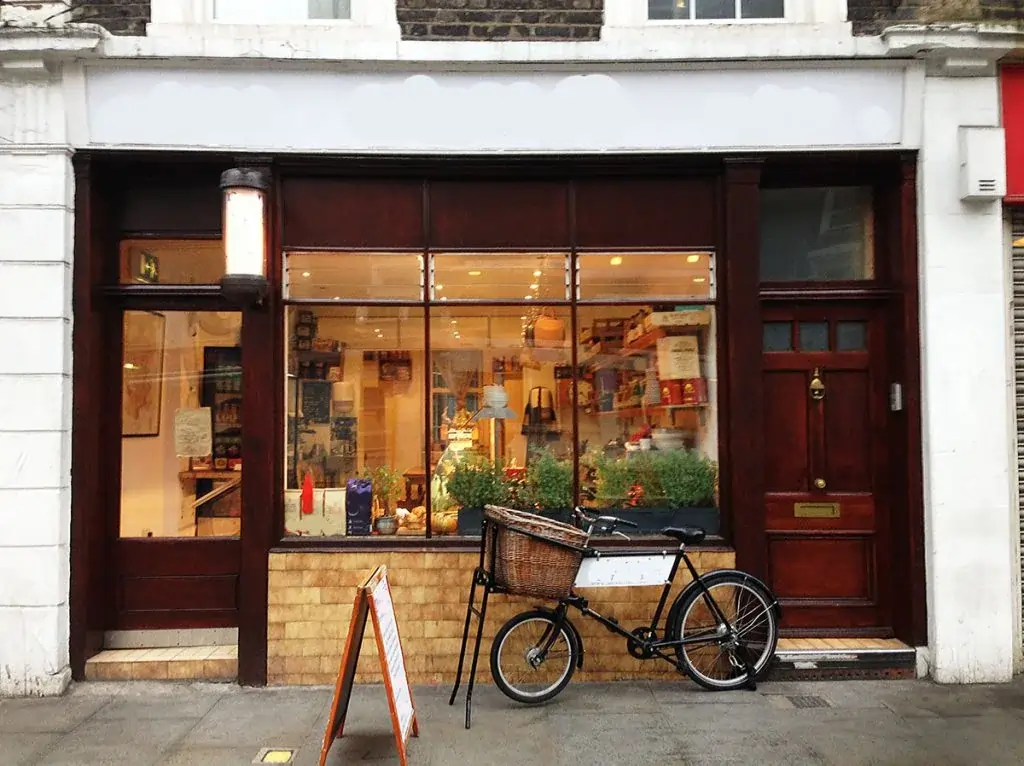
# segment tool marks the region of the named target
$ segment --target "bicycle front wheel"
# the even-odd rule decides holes
[[[709,575],[705,580],[707,591],[694,589],[682,604],[673,631],[674,639],[689,641],[677,647],[677,656],[690,678],[703,687],[713,690],[729,690],[743,687],[747,682],[747,663],[754,668],[755,679],[762,677],[775,653],[779,630],[773,596],[758,583],[735,571]],[[723,622],[709,602],[710,597],[727,622]]]
[[[504,624],[495,637],[490,654],[491,672],[497,686],[506,696],[519,703],[536,704],[550,700],[563,690],[572,678],[580,651],[573,633],[564,625],[558,628],[551,613],[541,610],[534,610],[517,615]]]

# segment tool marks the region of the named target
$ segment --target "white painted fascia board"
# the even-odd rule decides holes
[[[698,62],[713,62],[716,67],[732,62],[869,59],[886,57],[886,49],[877,37],[850,37],[826,33],[827,25],[786,25],[786,30],[774,26],[771,34],[762,27],[759,35],[717,35],[722,30],[693,30],[685,45],[681,39],[583,42],[481,41],[365,41],[340,39],[337,33],[302,28],[283,38],[239,38],[217,35],[141,37],[111,36],[103,42],[103,56],[110,59],[234,59],[336,63],[386,63],[521,64],[528,65]]]

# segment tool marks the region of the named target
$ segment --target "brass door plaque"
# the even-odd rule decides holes
[[[840,503],[794,503],[794,516],[802,518],[840,518]]]

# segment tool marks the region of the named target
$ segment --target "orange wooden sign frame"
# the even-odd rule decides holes
[[[343,736],[344,725],[354,683],[359,654],[368,616],[372,617],[379,658],[401,765],[407,766],[407,742],[410,735],[419,737],[418,724],[391,596],[386,567],[382,565],[377,568],[357,591],[351,621],[339,671],[329,719],[322,746],[319,764],[325,766],[329,750],[335,740]],[[403,731],[402,712],[409,717]],[[408,711],[400,709],[406,696]]]

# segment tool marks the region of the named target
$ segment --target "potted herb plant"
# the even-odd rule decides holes
[[[480,533],[485,505],[506,505],[510,497],[510,488],[501,461],[493,462],[479,455],[469,455],[459,460],[454,466],[447,480],[445,490],[454,502],[460,506],[457,531],[459,535],[471,535]]]
[[[367,470],[366,475],[371,481],[373,497],[378,502],[383,514],[377,519],[376,528],[382,534],[394,534],[397,530],[398,524],[395,512],[397,503],[402,489],[402,476],[398,470],[386,465],[381,465]]]
[[[522,504],[530,506],[531,510],[552,519],[568,523],[571,518],[573,503],[573,467],[571,461],[558,458],[547,449],[542,449],[534,452],[527,468],[524,485],[520,494]]]
[[[715,534],[719,526],[719,516],[715,501],[716,463],[695,450],[634,451],[618,459],[599,455],[594,461],[594,471],[596,478],[595,503],[607,513],[638,524],[638,532],[655,533],[668,526],[698,525]]]

